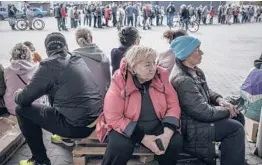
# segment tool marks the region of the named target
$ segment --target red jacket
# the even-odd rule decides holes
[[[136,121],[139,119],[141,107],[141,95],[140,91],[136,87],[133,81],[131,73],[127,69],[127,65],[124,57],[121,62],[120,69],[116,71],[113,77],[109,88],[104,100],[104,106],[103,113],[99,117],[96,124],[96,131],[98,139],[103,142],[108,132],[112,129],[130,138],[136,126]],[[180,108],[177,94],[168,79],[169,72],[161,67],[157,67],[157,72],[149,88],[149,93],[155,110],[158,117],[162,122],[166,122],[175,126],[180,127]],[[128,75],[126,80],[126,74]]]
[[[108,19],[109,19],[111,14],[111,10],[108,8],[106,8],[105,11],[105,18]]]
[[[214,17],[215,16],[215,12],[214,9],[211,9],[210,14],[211,17]]]
[[[61,8],[61,14],[62,18],[66,18],[67,16],[67,14],[65,8]]]

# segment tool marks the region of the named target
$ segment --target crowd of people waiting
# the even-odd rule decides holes
[[[0,77],[1,113],[7,111],[17,117],[20,128],[32,153],[32,157],[28,160],[21,160],[20,165],[52,165],[47,155],[42,136],[42,128],[53,133],[51,142],[69,144],[74,142],[70,139],[87,137],[95,130],[100,142],[107,142],[107,147],[103,158],[102,165],[125,165],[131,157],[137,143],[144,146],[152,151],[160,165],[174,165],[177,161],[179,152],[186,152],[209,164],[215,164],[216,160],[215,144],[220,141],[221,165],[245,165],[245,136],[243,115],[234,105],[227,101],[219,94],[209,88],[203,71],[198,66],[201,62],[204,52],[201,47],[201,40],[188,35],[186,31],[182,30],[175,31],[169,30],[162,35],[170,42],[170,49],[162,53],[158,54],[154,49],[140,45],[141,36],[135,27],[130,26],[122,29],[119,33],[120,46],[111,50],[111,65],[113,69],[111,75],[110,68],[110,60],[94,41],[93,36],[90,30],[86,28],[79,28],[76,32],[75,37],[79,48],[69,51],[66,39],[61,33],[55,32],[48,35],[44,41],[47,57],[43,61],[30,41],[16,44],[11,52],[10,65],[6,68],[1,67]],[[262,88],[262,84],[252,83],[246,81],[241,88],[243,95],[249,93],[254,84],[258,90]],[[255,68],[250,72],[262,77],[262,57],[255,61]],[[157,147],[156,139],[160,139],[164,147],[164,151]],[[48,104],[43,104],[40,98],[48,96]],[[250,116],[254,115],[253,110],[248,109]],[[256,115],[260,115],[260,111],[256,110]],[[248,96],[245,101],[250,101]]]
[[[209,24],[213,24],[215,15],[218,17],[218,23],[225,24],[237,23],[256,22],[261,22],[262,18],[261,19],[262,6],[249,6],[247,7],[243,6],[241,7],[237,5],[232,4],[225,5],[221,5],[216,9],[212,6],[205,6],[181,5],[180,8],[176,7],[172,1],[167,7],[157,5],[153,5],[149,3],[142,4],[138,3],[132,4],[131,2],[118,5],[114,3],[106,5],[91,3],[91,4],[79,7],[77,6],[72,6],[68,8],[63,4],[56,4],[54,11],[54,15],[58,22],[58,28],[65,26],[65,21],[68,16],[70,18],[70,22],[71,28],[75,28],[82,24],[91,27],[91,26],[101,28],[104,26],[108,27],[111,21],[113,26],[119,29],[126,25],[131,26],[138,27],[142,26],[144,30],[150,29],[153,26],[161,26],[165,24],[163,21],[166,14],[167,20],[166,25],[173,27],[174,18],[178,16],[185,25],[186,30],[188,25],[189,20],[196,20],[199,24],[203,23],[204,25],[208,24],[209,19]],[[83,17],[83,23],[82,20],[82,15]]]

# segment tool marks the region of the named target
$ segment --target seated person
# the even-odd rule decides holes
[[[101,95],[99,93],[98,85],[96,84],[92,74],[82,58],[78,56],[73,56],[68,52],[68,48],[65,37],[60,33],[50,33],[45,40],[45,45],[48,58],[41,62],[39,68],[28,85],[23,90],[17,91],[15,101],[18,105],[16,108],[16,113],[20,129],[26,140],[32,153],[32,159],[20,161],[20,165],[51,165],[49,158],[47,156],[45,147],[43,143],[42,128],[52,133],[63,137],[74,138],[82,138],[87,137],[94,131],[95,127],[90,127],[101,113],[103,104]],[[49,96],[51,106],[32,104],[33,101],[46,94]]]
[[[14,100],[14,93],[19,89],[23,89],[29,82],[38,68],[38,65],[33,62],[32,60],[31,53],[27,46],[26,46],[22,43],[17,43],[11,52],[11,57],[10,62],[11,62],[10,66],[6,67],[4,72],[4,76],[6,87],[5,93],[4,96],[5,105],[9,113],[13,115],[17,115],[15,113],[16,104]]]
[[[215,142],[221,142],[221,165],[244,165],[245,161],[245,132],[243,126],[239,121],[232,119],[234,117],[239,117],[238,112],[234,106],[222,99],[222,96],[210,90],[207,84],[204,73],[197,65],[201,63],[203,53],[200,48],[201,42],[196,38],[189,36],[181,36],[172,41],[172,51],[175,52],[176,58],[176,63],[170,75],[170,80],[173,86],[177,90],[179,101],[181,108],[182,131],[184,139],[184,149],[192,155],[210,164],[215,164]]]
[[[111,51],[111,58],[112,72],[112,76],[116,70],[119,69],[120,64],[121,60],[124,56],[126,52],[130,47],[134,45],[138,45],[140,42],[140,37],[139,32],[135,27],[129,26],[131,27],[126,27],[121,30],[118,35],[119,37],[119,41],[121,45],[121,46],[117,48],[113,48]]]
[[[94,43],[93,42],[93,37],[91,31],[86,28],[81,28],[76,31],[76,40],[79,47],[71,53],[81,56],[83,58],[91,72],[93,73],[94,77],[94,78],[99,86],[100,92],[103,98],[104,98],[105,95],[108,88],[110,84],[111,79],[110,66],[109,60],[108,58],[102,50]]]
[[[93,74],[95,80],[99,87],[100,95],[101,93],[101,95],[103,99],[105,95],[108,88],[110,84],[111,78],[110,67],[109,60],[101,49],[94,43],[92,43],[93,39],[93,37],[91,31],[86,28],[79,28],[76,32],[76,39],[77,43],[80,47],[73,51],[72,54],[75,55],[81,56],[86,63],[88,67]],[[57,135],[52,135],[51,139],[52,143],[61,144],[63,144],[67,146],[72,146],[75,144],[74,141],[69,139],[65,137],[61,137]]]
[[[260,115],[262,107],[262,56],[261,54],[260,58],[254,61],[254,67],[251,71],[243,84],[242,84],[240,92],[240,96],[245,100],[245,105],[247,105],[247,110],[245,114],[245,116],[251,119],[259,122],[260,118]]]
[[[173,51],[172,53],[172,49],[168,49],[168,50],[159,54],[156,61],[157,65],[162,66],[160,67],[166,68],[169,72],[169,73],[171,72],[173,67],[175,63],[175,55]],[[181,36],[187,35],[187,32],[185,30],[181,29],[177,30],[166,30],[168,31],[164,32],[163,37],[168,40],[168,42],[170,45],[172,41],[178,37]],[[172,45],[169,46],[172,47]]]
[[[182,138],[178,130],[180,127],[180,108],[176,92],[172,87],[168,80],[168,72],[164,69],[155,65],[156,53],[153,49],[146,47],[136,45],[131,47],[121,62],[120,69],[116,71],[113,77],[108,91],[105,97],[103,114],[98,119],[96,129],[97,135],[100,141],[108,140],[107,148],[104,155],[102,165],[126,165],[133,153],[134,149],[136,143],[140,143],[157,155],[157,159],[160,165],[174,165],[182,148]],[[156,138],[160,138],[166,151],[160,151],[155,142]]]
[[[4,73],[4,69],[2,65],[0,63],[0,115],[5,114],[7,111],[7,109],[6,109],[3,97],[5,93],[6,85],[5,87]]]

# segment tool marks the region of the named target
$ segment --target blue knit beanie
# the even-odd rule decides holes
[[[200,40],[191,36],[181,36],[179,37],[178,37],[174,40],[172,42],[170,47],[172,51],[176,57],[178,59],[182,61],[183,61],[187,58],[199,47],[201,43]]]

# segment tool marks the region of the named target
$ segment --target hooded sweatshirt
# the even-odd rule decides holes
[[[104,97],[108,88],[110,84],[111,78],[110,71],[110,67],[109,60],[104,53],[96,44],[92,43],[90,44],[86,44],[86,46],[82,47],[81,47],[73,51],[73,54],[78,55],[82,57],[93,74],[95,80],[99,87],[101,96]]]
[[[27,85],[31,79],[38,68],[38,65],[32,62],[31,62],[24,60],[14,60],[16,61],[12,61],[11,65],[4,70],[4,77],[6,85],[6,89],[4,97],[5,105],[9,112],[10,113],[14,115],[15,115],[15,111],[16,103],[14,102],[15,96],[14,98],[14,93],[19,89],[23,89],[25,85],[20,79],[19,80],[18,74]]]

